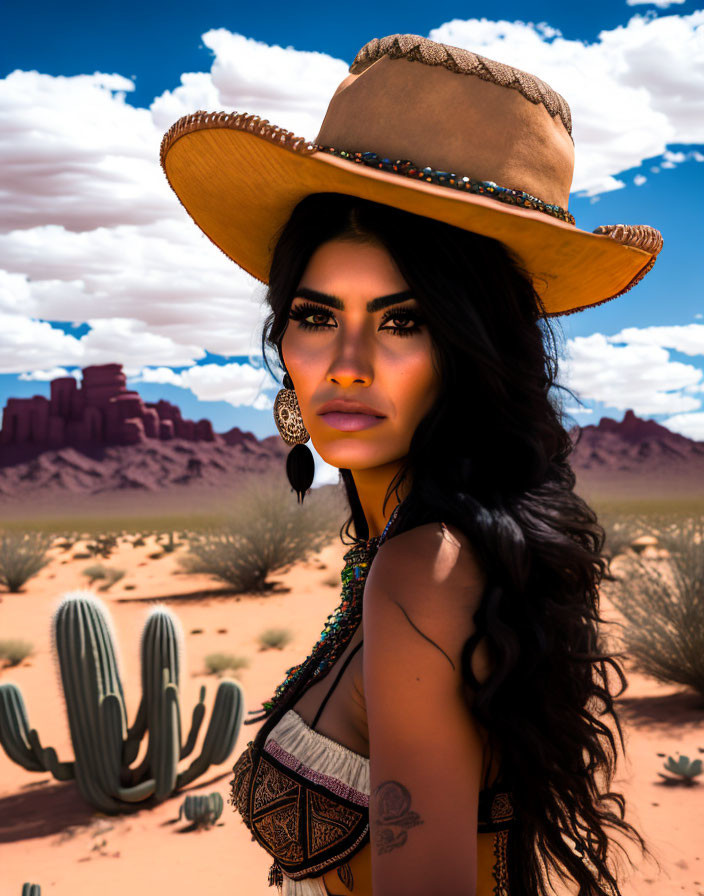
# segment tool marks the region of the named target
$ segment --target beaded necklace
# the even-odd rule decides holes
[[[344,651],[362,619],[362,601],[365,581],[373,558],[397,518],[400,503],[394,509],[381,535],[373,537],[366,541],[359,541],[344,555],[345,565],[341,572],[342,588],[341,601],[337,608],[328,616],[320,638],[304,661],[287,669],[285,680],[276,688],[273,698],[262,703],[262,709],[248,711],[257,714],[255,718],[244,720],[243,725],[252,724],[270,717],[275,710],[285,706],[288,698],[296,692],[297,698],[302,686],[310,686],[325,675]]]

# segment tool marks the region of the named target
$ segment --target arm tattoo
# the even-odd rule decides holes
[[[378,855],[384,854],[404,845],[407,839],[406,829],[425,823],[415,811],[410,810],[411,797],[407,788],[397,781],[389,780],[382,783],[374,789],[372,806],[375,836],[375,843]]]

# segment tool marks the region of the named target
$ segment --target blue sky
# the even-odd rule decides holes
[[[694,439],[704,440],[704,214],[704,11],[694,2],[564,4],[551,2],[411,3],[380,8],[309,2],[297,8],[278,3],[120,4],[41,2],[27,16],[16,3],[5,9],[0,37],[0,196],[0,408],[8,397],[48,393],[48,380],[92,363],[122,362],[129,382],[148,400],[164,397],[178,404],[187,418],[210,417],[219,432],[236,425],[262,436],[276,434],[270,407],[278,385],[263,379],[258,356],[258,328],[265,314],[255,282],[229,262],[195,229],[168,189],[158,164],[158,142],[172,121],[199,108],[255,113],[312,140],[332,94],[361,45],[390,33],[414,33],[466,48],[539,75],[565,97],[573,113],[576,165],[569,207],[580,229],[591,231],[601,224],[649,224],[662,232],[665,245],[651,273],[629,293],[599,307],[553,320],[565,335],[564,382],[577,393],[586,407],[567,401],[575,420],[585,425],[607,415],[620,420],[628,407]]]

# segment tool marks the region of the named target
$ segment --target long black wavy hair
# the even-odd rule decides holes
[[[563,425],[563,411],[550,391],[556,380],[558,363],[555,334],[530,278],[507,247],[493,239],[385,205],[341,194],[318,193],[301,200],[276,238],[267,296],[271,310],[262,333],[262,351],[268,371],[267,347],[277,351],[279,368],[285,370],[281,347],[294,292],[315,249],[332,238],[377,243],[388,251],[418,301],[443,378],[439,398],[413,434],[407,458],[389,486],[383,507],[404,481],[410,488],[400,507],[394,534],[434,521],[450,522],[464,532],[477,552],[487,574],[487,586],[474,619],[476,630],[462,648],[462,674],[473,695],[471,710],[501,754],[520,822],[515,849],[525,893],[547,896],[543,872],[553,868],[564,882],[563,868],[579,886],[578,896],[620,896],[617,879],[606,863],[613,853],[605,827],[621,830],[651,855],[643,838],[625,819],[625,797],[609,790],[616,768],[616,747],[611,729],[596,716],[610,713],[625,747],[613,700],[626,690],[626,678],[614,654],[606,653],[599,640],[598,587],[610,561],[601,554],[606,535],[594,511],[574,491],[575,475],[567,459],[575,446]],[[340,470],[351,512],[343,531],[354,540],[370,537],[350,469]],[[472,672],[472,653],[485,635],[493,662],[492,675],[481,685]],[[615,669],[623,686],[617,695],[610,694],[606,663]],[[596,780],[603,773],[605,790]]]

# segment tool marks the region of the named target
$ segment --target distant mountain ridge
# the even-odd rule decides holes
[[[581,426],[579,433],[571,429],[571,437],[576,446],[570,457],[570,463],[576,475],[576,491],[589,500],[643,500],[704,502],[704,443],[673,432],[655,421],[637,417],[630,408],[621,422],[604,417],[596,424]]]
[[[144,443],[127,446],[106,446],[91,456],[73,447],[45,450],[29,460],[16,464],[0,465],[0,500],[25,499],[35,496],[45,500],[51,491],[58,497],[69,494],[99,495],[119,491],[157,492],[165,490],[195,486],[212,490],[231,489],[240,477],[255,473],[265,473],[284,463],[285,447],[277,435],[260,441],[253,437],[240,443],[196,443],[175,439],[168,442]]]
[[[598,424],[582,426],[577,444],[572,456],[573,467],[582,471],[606,469],[641,473],[664,472],[665,469],[684,468],[692,464],[692,473],[704,459],[704,443],[673,432],[655,421],[638,417],[629,408],[621,422],[603,417]],[[574,442],[575,430],[571,430]]]
[[[39,395],[29,399],[8,399],[0,431],[0,504],[24,502],[28,499],[60,502],[64,496],[178,492],[181,496],[202,489],[212,493],[234,489],[242,476],[275,470],[282,472],[289,449],[278,434],[261,439],[235,426],[223,434],[214,433],[211,420],[184,421],[179,408],[167,401],[144,402],[137,392],[127,390],[121,364],[84,368],[84,381],[79,388],[73,377],[62,377],[50,382],[51,400]],[[700,492],[704,498],[704,443],[673,432],[653,420],[638,418],[630,408],[620,422],[603,416],[599,423],[574,428],[569,432],[575,447],[569,461],[576,474],[578,490],[595,488],[608,492],[623,491],[666,494]]]

